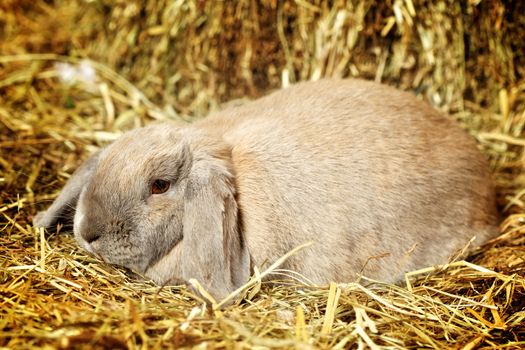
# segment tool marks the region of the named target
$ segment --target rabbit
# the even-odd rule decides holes
[[[35,218],[35,225],[50,228],[60,222],[73,221],[73,232],[80,246],[109,263],[124,266],[160,284],[195,279],[218,301],[249,280],[254,268],[274,262],[294,248],[307,242],[313,243],[287,259],[280,268],[296,272],[312,283],[353,282],[363,276],[388,283],[399,283],[407,271],[444,263],[476,237],[471,247],[477,246],[498,234],[499,219],[488,163],[472,138],[451,119],[409,93],[382,84],[356,79],[326,79],[313,82],[301,82],[253,101],[212,113],[204,118],[184,126],[168,122],[155,123],[127,132],[111,144],[93,155],[73,174],[54,203]],[[280,278],[277,273],[267,278]]]

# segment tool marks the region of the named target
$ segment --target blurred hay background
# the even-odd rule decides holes
[[[525,211],[524,138],[525,112],[525,1],[438,0],[269,1],[209,1],[3,0],[0,4],[0,276],[0,346],[7,348],[106,348],[110,349],[175,347],[230,348],[514,348],[525,347]],[[273,286],[257,283],[245,292],[245,301],[220,312],[205,307],[184,288],[164,289],[128,278],[122,270],[107,266],[82,253],[69,235],[45,235],[31,227],[31,215],[48,205],[71,173],[88,153],[119,136],[121,132],[156,119],[174,119],[184,124],[229,100],[254,97],[299,80],[314,79],[324,76],[355,76],[389,83],[414,92],[449,114],[477,138],[494,170],[503,217],[502,235],[469,258],[471,263],[456,262],[446,267],[417,272],[409,276],[410,285],[401,287],[365,283],[326,287]]]

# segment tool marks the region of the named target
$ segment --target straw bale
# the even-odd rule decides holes
[[[463,348],[525,348],[525,177],[524,168],[525,82],[525,1],[432,0],[342,1],[265,0],[211,1],[5,0],[0,3],[0,231],[0,348],[190,348]],[[502,235],[472,254],[467,260],[407,273],[406,285],[394,286],[366,280],[331,286],[308,286],[293,278],[280,285],[260,281],[257,274],[242,291],[243,299],[222,310],[208,306],[182,286],[160,288],[121,269],[104,264],[80,250],[70,235],[46,233],[31,227],[32,216],[51,202],[71,173],[89,153],[118,137],[123,131],[160,119],[172,119],[184,124],[229,100],[251,98],[300,80],[315,79],[325,76],[355,76],[385,82],[412,91],[447,112],[476,137],[493,167],[503,221]],[[295,277],[290,271],[280,271],[284,277]]]

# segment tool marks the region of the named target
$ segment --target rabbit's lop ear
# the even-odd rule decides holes
[[[225,145],[212,150],[212,154],[200,154],[193,151],[191,166],[185,193],[183,228],[183,243],[182,272],[185,280],[192,278],[198,280],[213,297],[219,301],[247,281],[250,275],[250,259],[248,251],[239,228],[238,209],[235,197],[234,177],[231,165],[231,149]]]
[[[60,222],[61,223],[68,224],[72,223],[76,205],[81,192],[84,187],[90,180],[97,166],[100,153],[100,151],[98,151],[85,161],[73,174],[51,206],[46,210],[38,213],[33,220],[35,226],[47,228],[51,228]]]

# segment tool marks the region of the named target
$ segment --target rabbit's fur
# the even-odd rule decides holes
[[[196,278],[218,299],[247,281],[253,267],[272,262],[299,245],[311,241],[312,245],[287,260],[281,268],[295,271],[315,283],[355,281],[360,274],[388,282],[398,281],[406,271],[445,262],[476,235],[475,246],[497,234],[498,215],[487,162],[477,148],[475,141],[449,119],[412,95],[380,84],[358,80],[323,80],[298,84],[255,101],[214,113],[188,126],[181,127],[167,123],[155,124],[129,132],[92,157],[74,174],[52,206],[35,219],[37,225],[48,227],[68,218],[67,208],[76,205],[74,233],[81,246],[108,262],[124,266],[150,277],[159,284]],[[151,194],[151,184],[156,179],[168,180],[172,185],[165,194]]]

